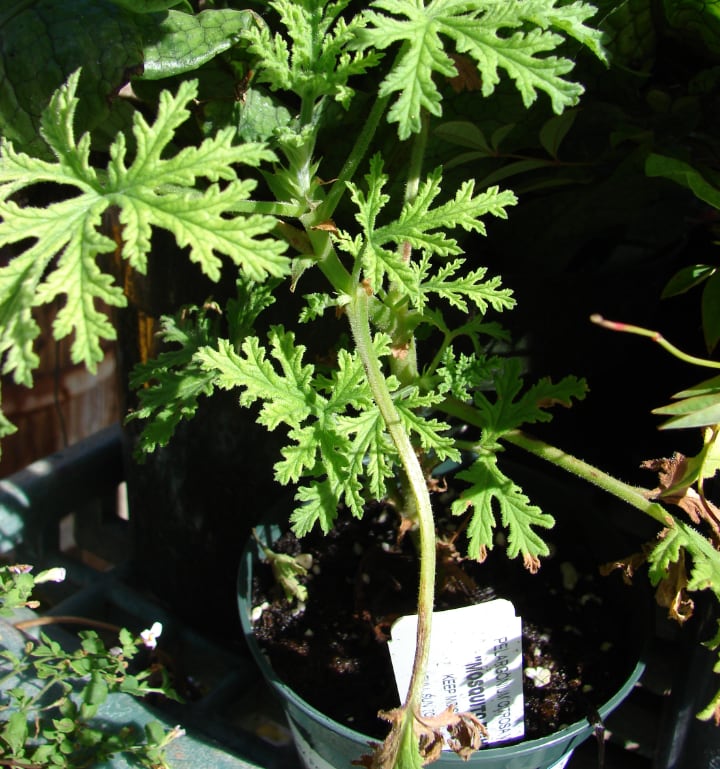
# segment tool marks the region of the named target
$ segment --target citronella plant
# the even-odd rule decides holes
[[[155,627],[136,636],[125,628],[119,631],[117,644],[108,648],[95,630],[79,631],[79,649],[68,651],[42,631],[37,638],[29,636],[21,651],[5,648],[0,651],[0,765],[16,767],[56,767],[77,768],[95,765],[122,755],[133,765],[154,769],[169,768],[166,759],[166,745],[184,733],[180,726],[168,731],[159,721],[148,722],[143,733],[129,725],[118,725],[117,730],[109,729],[103,718],[102,706],[119,693],[139,698],[159,693],[176,699],[165,671],[156,665],[133,670],[133,660],[144,646],[154,647],[159,630]],[[36,608],[38,603],[31,598],[35,585],[48,581],[61,581],[64,577],[64,569],[49,569],[34,576],[29,565],[13,565],[0,567],[0,614],[16,620],[16,627],[28,629],[43,620],[22,618],[15,613],[20,608]]]
[[[341,0],[274,0],[233,31],[231,65],[240,72],[232,108],[203,121],[206,139],[183,147],[182,130],[198,102],[198,85],[192,78],[161,94],[153,118],[135,112],[131,132],[119,133],[109,147],[106,166],[93,162],[89,133],[77,138],[74,121],[85,71],[74,71],[43,113],[40,133],[53,159],[31,157],[4,140],[0,160],[0,246],[19,243],[17,255],[0,272],[0,346],[4,372],[29,385],[35,365],[33,307],[65,297],[53,331],[58,338],[73,335],[73,357],[93,369],[101,355],[100,341],[114,337],[113,326],[96,301],[121,308],[127,299],[97,258],[115,251],[141,274],[152,258],[152,228],[164,228],[213,281],[229,270],[237,277],[238,296],[221,308],[211,302],[163,320],[164,353],[135,373],[141,404],[132,417],[147,420],[142,443],[147,450],[168,442],[178,421],[195,413],[199,399],[217,388],[238,389],[241,407],[257,406],[258,421],[269,430],[283,429],[287,441],[274,471],[278,482],[298,488],[290,523],[299,536],[316,526],[329,532],[341,506],[360,517],[368,500],[391,498],[407,524],[416,530],[421,564],[414,673],[405,702],[388,716],[391,731],[370,762],[381,767],[419,767],[423,726],[416,716],[427,659],[435,580],[435,531],[427,478],[433,466],[470,449],[476,460],[459,474],[468,485],[452,512],[469,515],[469,557],[482,559],[493,545],[496,526],[506,529],[508,554],[535,571],[548,549],[541,532],[554,524],[500,468],[495,455],[507,440],[596,481],[660,521],[669,517],[658,503],[520,432],[520,426],[550,419],[545,407],[583,397],[585,384],[574,377],[525,385],[519,361],[491,354],[492,342],[504,336],[493,315],[514,306],[513,296],[460,241],[484,233],[488,217],[505,218],[517,201],[511,191],[476,188],[471,178],[445,182],[442,169],[425,166],[429,136],[458,69],[475,72],[464,95],[468,104],[491,95],[504,77],[528,110],[541,95],[557,114],[578,102],[584,87],[570,78],[575,58],[584,47],[602,59],[601,34],[589,23],[595,9],[587,3],[550,0],[378,0],[365,4]],[[264,309],[283,296],[311,284],[298,315],[261,333]],[[63,199],[43,207],[21,203],[20,194],[40,182],[63,185]],[[319,323],[332,338],[332,355],[317,360],[306,345]],[[476,440],[465,441],[450,429],[454,419],[478,428]],[[190,11],[169,11],[176,29],[190,24]],[[112,214],[117,227],[103,228],[105,212]],[[187,56],[174,72],[191,72]]]

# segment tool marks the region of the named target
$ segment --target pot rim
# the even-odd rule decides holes
[[[238,577],[238,603],[241,625],[249,648],[263,675],[277,693],[318,723],[332,723],[334,731],[341,736],[370,745],[377,744],[378,740],[341,724],[308,703],[289,686],[280,679],[257,642],[250,619],[253,607],[248,597],[251,593],[253,559],[257,556],[259,547],[254,540],[250,538],[244,550]],[[592,733],[595,727],[588,719],[568,725],[544,737],[497,746],[480,748],[479,754],[498,757],[504,753],[520,756],[563,743],[579,743]],[[603,720],[626,699],[641,677],[645,669],[644,653],[641,651],[638,661],[622,686],[604,703],[596,710]],[[269,524],[259,528],[258,536],[264,541],[271,541],[280,531],[279,527]]]

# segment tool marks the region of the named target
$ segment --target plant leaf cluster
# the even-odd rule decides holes
[[[102,171],[90,165],[90,139],[87,133],[76,142],[73,129],[79,73],[75,73],[53,98],[43,117],[43,134],[57,157],[54,163],[17,152],[3,139],[0,166],[0,246],[23,242],[30,231],[35,242],[0,273],[0,352],[4,357],[2,372],[13,376],[16,381],[30,386],[38,359],[32,345],[40,330],[32,317],[32,308],[64,296],[66,301],[54,324],[54,335],[59,339],[73,334],[72,359],[94,371],[102,356],[101,339],[115,339],[114,329],[100,304],[123,307],[127,300],[111,275],[100,268],[97,256],[119,251],[132,268],[144,274],[154,226],[172,232],[179,246],[189,248],[188,256],[213,280],[220,276],[220,254],[229,258],[250,277],[260,280],[290,271],[283,242],[266,236],[274,226],[274,219],[258,214],[226,216],[246,201],[256,182],[239,178],[233,164],[255,166],[274,157],[271,151],[258,143],[233,146],[233,131],[227,128],[197,147],[185,147],[172,157],[162,157],[178,126],[189,118],[188,103],[197,93],[193,82],[182,83],[176,96],[162,95],[155,123],[149,126],[138,112],[133,123],[138,148],[130,164],[126,162],[127,142],[121,133],[111,147],[108,167]],[[75,187],[80,193],[44,207],[18,205],[11,196],[42,181]],[[112,207],[119,209],[117,221],[122,230],[118,243],[100,231],[103,214]],[[198,189],[199,178],[210,182],[204,189]]]
[[[241,406],[259,405],[259,422],[270,430],[285,429],[288,440],[275,469],[278,481],[299,485],[292,523],[300,535],[318,523],[325,532],[333,525],[340,503],[359,516],[367,499],[395,495],[404,473],[413,491],[402,512],[420,524],[426,556],[433,547],[431,510],[419,459],[428,465],[461,457],[442,409],[448,389],[439,364],[449,367],[459,337],[468,337],[481,360],[477,333],[496,329],[484,316],[512,307],[514,299],[484,267],[470,264],[453,231],[485,234],[484,216],[504,217],[516,197],[495,187],[476,193],[472,180],[446,192],[440,170],[424,174],[421,149],[413,156],[405,200],[393,209],[383,160],[374,155],[361,185],[357,176],[385,111],[401,142],[417,133],[420,149],[426,123],[420,116],[441,114],[441,80],[458,73],[451,56],[469,56],[479,69],[485,96],[493,92],[502,70],[512,78],[526,107],[544,90],[557,113],[576,102],[583,87],[565,78],[574,65],[555,51],[567,36],[600,53],[599,35],[584,24],[594,10],[583,3],[431,0],[428,4],[375,1],[368,10],[346,19],[349,2],[274,0],[278,32],[254,17],[238,32],[254,62],[258,83],[299,102],[298,118],[280,126],[275,139],[279,155],[265,143],[237,142],[231,126],[177,152],[172,145],[198,91],[193,80],[160,95],[154,123],[134,112],[131,143],[123,132],[110,144],[108,165],[102,171],[90,162],[90,134],[76,140],[74,128],[79,73],[73,73],[45,111],[41,132],[55,160],[33,158],[4,141],[0,163],[0,246],[21,243],[32,221],[34,241],[0,276],[0,353],[5,356],[3,371],[28,384],[35,364],[33,306],[66,297],[54,329],[58,338],[74,334],[73,359],[94,368],[101,356],[100,341],[115,334],[98,302],[121,307],[126,298],[97,261],[102,254],[117,253],[140,273],[146,272],[154,228],[166,228],[212,281],[220,277],[222,256],[235,266],[245,286],[292,275],[295,287],[303,270],[315,265],[329,283],[325,294],[313,294],[301,319],[325,320],[331,307],[350,321],[352,344],[338,344],[331,366],[312,362],[295,332],[281,325],[271,326],[266,342],[251,332],[222,337],[205,307],[164,323],[163,335],[170,348],[156,362],[137,371],[136,382],[149,381],[136,416],[153,419],[144,439],[149,448],[167,441],[179,419],[193,414],[199,398],[216,388],[239,388]],[[316,145],[328,101],[347,107],[355,92],[350,82],[381,66],[385,69],[375,104],[328,191],[321,188]],[[511,535],[511,555],[521,554],[532,567],[543,546],[533,529],[550,523],[515,486],[495,495]],[[45,207],[20,206],[13,198],[38,181],[74,187],[81,193]],[[473,532],[487,530],[493,500],[481,500],[476,464],[467,503],[474,507]],[[239,179],[238,165],[259,169],[275,201],[252,201],[258,178]],[[406,738],[386,761],[399,766],[417,759],[417,744]],[[418,361],[418,338],[437,338],[443,354]],[[355,210],[353,222],[335,224],[332,218],[346,192]],[[285,242],[271,235],[282,216],[296,219],[279,227],[290,245],[299,246],[298,261],[291,266]],[[514,417],[484,425],[494,442],[517,422]],[[411,697],[396,728],[406,735],[415,708]],[[481,421],[493,411],[479,400],[472,404]],[[451,312],[474,316],[455,327]],[[481,537],[474,533],[471,548],[481,555]],[[110,211],[114,228],[104,229],[102,216]],[[178,36],[166,35],[169,59]],[[397,52],[387,67],[383,55],[390,46]],[[517,379],[517,370],[509,365],[504,376]],[[163,62],[160,48],[150,58]],[[176,16],[174,34],[183,27]]]
[[[53,158],[35,157],[5,138],[0,146],[0,245],[20,252],[0,272],[0,353],[3,372],[28,385],[37,364],[33,307],[64,299],[54,329],[55,338],[73,337],[72,358],[93,370],[102,356],[100,343],[116,334],[103,306],[122,307],[127,299],[103,260],[111,255],[144,274],[153,255],[153,230],[163,229],[175,237],[179,258],[188,258],[213,282],[231,269],[239,293],[224,308],[210,302],[163,319],[164,352],[136,370],[132,384],[142,389],[134,417],[147,421],[142,443],[148,451],[167,443],[180,420],[194,415],[200,399],[217,389],[238,389],[240,406],[255,409],[259,423],[287,438],[274,471],[278,482],[298,488],[291,523],[300,536],[316,526],[329,532],[341,506],[359,517],[370,498],[397,498],[400,514],[417,530],[427,590],[419,599],[419,615],[431,616],[434,530],[427,478],[433,466],[472,450],[474,461],[458,475],[468,486],[452,507],[456,515],[468,515],[469,557],[484,559],[500,525],[507,531],[508,553],[535,571],[547,549],[541,533],[553,523],[500,468],[496,454],[525,425],[548,420],[548,408],[584,397],[584,382],[573,377],[527,385],[518,359],[491,355],[490,345],[504,335],[493,315],[513,307],[515,299],[480,259],[464,248],[465,235],[484,235],[489,217],[504,219],[517,197],[493,185],[508,176],[544,166],[533,160],[499,172],[485,189],[465,177],[455,184],[443,169],[424,168],[430,124],[442,116],[449,83],[470,67],[477,100],[495,94],[503,76],[527,111],[542,91],[556,116],[542,125],[538,140],[553,162],[575,118],[564,110],[577,104],[584,87],[569,76],[575,64],[568,50],[582,47],[605,59],[600,32],[588,23],[596,11],[589,3],[554,0],[375,0],[355,13],[350,0],[271,0],[264,15],[210,8],[196,14],[186,2],[121,0],[136,47],[146,56],[145,80],[200,73],[159,94],[151,120],[140,109],[108,145],[105,165],[91,155],[92,137],[75,129],[84,70],[73,68],[43,114],[39,132]],[[405,704],[395,712],[391,734],[371,765],[417,767],[422,761],[413,725],[422,670],[419,664]],[[680,523],[651,554],[652,580],[677,563],[689,542],[698,554],[690,582],[695,589],[716,579],[714,559]],[[264,312],[282,285],[295,292],[313,279],[300,314],[263,328]],[[325,120],[348,118],[359,99],[369,108],[330,154],[341,161],[324,163]],[[445,125],[479,154],[495,154],[509,132],[504,126],[489,137],[456,120]],[[223,67],[235,77],[232,108],[206,107],[199,92]],[[46,206],[21,202],[39,184],[57,185],[66,194]],[[332,332],[331,350],[317,351],[312,334],[320,324]],[[297,564],[285,564],[282,579],[296,598]],[[477,430],[477,440],[465,441],[452,430],[457,419]],[[193,113],[205,138],[186,142]],[[420,662],[428,643],[419,633]],[[138,93],[149,92],[137,77]]]
[[[134,765],[155,769],[169,769],[165,754],[166,745],[180,734],[178,730],[167,730],[158,722],[147,723],[142,734],[130,726],[110,731],[99,716],[104,703],[116,693],[141,698],[153,693],[176,699],[166,672],[155,665],[143,669],[133,662],[142,644],[130,631],[124,629],[119,632],[117,645],[109,650],[95,631],[80,631],[78,650],[70,652],[42,631],[37,639],[29,638],[20,655],[8,648],[0,651],[0,676],[3,682],[0,706],[0,762],[9,766],[82,767],[111,760],[121,754]],[[36,581],[28,566],[5,566],[0,569],[0,605],[3,616],[11,616],[17,608],[38,605],[30,599]]]

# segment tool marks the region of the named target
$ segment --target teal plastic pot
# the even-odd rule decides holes
[[[281,700],[300,755],[307,769],[350,769],[354,760],[369,752],[368,744],[377,740],[339,724],[310,705],[300,697],[276,675],[255,639],[251,623],[253,567],[258,558],[258,545],[251,540],[244,552],[239,575],[238,596],[241,623],[251,652],[264,676]],[[432,767],[459,767],[468,765],[485,769],[563,769],[574,749],[593,734],[593,728],[588,721],[579,721],[547,737],[496,748],[485,748],[474,753],[467,763],[451,752],[444,753]],[[640,660],[618,692],[598,710],[603,720],[627,697],[639,679],[644,669],[644,663]],[[273,541],[281,533],[277,527],[268,525],[257,530],[258,537],[266,543]]]

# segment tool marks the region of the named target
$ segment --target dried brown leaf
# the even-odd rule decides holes
[[[336,235],[338,234],[338,230],[336,225],[332,220],[328,220],[330,221],[320,223],[311,227],[311,229],[329,232]]]
[[[472,753],[481,747],[483,738],[488,736],[487,729],[477,717],[468,712],[458,713],[452,704],[444,711],[436,716],[415,718],[415,729],[418,736],[424,761],[428,763],[438,758],[444,742],[443,729],[447,729],[449,736],[447,742],[449,747],[464,760],[468,760]]]
[[[694,603],[687,593],[687,585],[688,581],[685,566],[685,555],[682,550],[678,560],[669,565],[667,574],[658,585],[656,592],[656,600],[659,605],[668,609],[668,616],[682,625],[693,615]]]
[[[663,458],[644,461],[641,467],[658,472],[659,480],[659,486],[648,494],[650,499],[660,498],[663,502],[676,505],[684,511],[692,523],[698,525],[704,521],[711,528],[713,543],[716,548],[720,547],[720,509],[692,487],[688,473],[688,461],[686,456],[676,452],[669,458]],[[688,476],[688,482],[683,481]]]
[[[487,728],[471,713],[460,713],[458,716],[458,722],[448,728],[449,735],[448,744],[455,753],[462,759],[467,761],[474,752],[480,749],[482,745],[483,737],[487,737]]]
[[[377,715],[391,724],[391,729],[383,743],[368,743],[373,753],[363,755],[358,759],[352,761],[353,765],[365,767],[365,769],[385,769],[392,766],[397,755],[402,734],[400,727],[404,714],[403,708],[396,708],[389,711],[380,711]]]
[[[658,473],[659,487],[651,492],[654,496],[659,496],[680,482],[687,472],[687,458],[682,454],[676,452],[669,458],[660,458],[647,460],[641,463],[641,468],[652,470]]]
[[[647,560],[646,551],[634,553],[622,559],[601,565],[599,570],[602,576],[608,576],[613,570],[621,570],[623,579],[626,584],[631,584],[635,574],[640,567],[645,564]]]
[[[471,713],[458,713],[453,706],[449,706],[446,710],[435,716],[420,716],[415,714],[413,718],[413,729],[418,741],[419,750],[424,766],[440,758],[445,740],[443,729],[448,731],[447,745],[464,760],[468,760],[472,753],[481,747],[483,738],[487,737],[487,728]],[[378,715],[391,724],[391,730],[383,744],[371,743],[373,752],[351,763],[370,769],[388,769],[397,755],[405,712],[403,708],[397,708],[387,711],[381,711]]]

